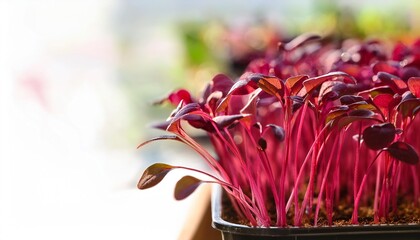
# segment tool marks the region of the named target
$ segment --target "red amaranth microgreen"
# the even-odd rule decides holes
[[[169,102],[174,108],[167,121],[155,126],[169,133],[142,143],[139,148],[156,141],[173,140],[185,144],[199,154],[210,167],[208,172],[182,166],[173,166],[162,163],[153,164],[145,170],[137,185],[139,189],[154,187],[172,170],[182,169],[200,174],[210,180],[202,180],[197,177],[185,176],[178,181],[175,188],[175,198],[179,200],[187,197],[200,185],[206,183],[218,184],[223,187],[239,217],[253,226],[300,226],[304,224],[318,225],[321,218],[326,218],[328,225],[333,225],[339,208],[353,209],[353,214],[347,220],[354,224],[358,224],[361,205],[371,209],[375,223],[387,221],[400,203],[413,204],[418,207],[420,203],[420,169],[418,153],[420,149],[420,139],[418,135],[420,104],[420,43],[407,46],[399,42],[391,52],[378,41],[354,42],[343,47],[324,41],[318,36],[307,33],[287,43],[281,43],[277,54],[270,53],[265,57],[251,61],[246,71],[235,81],[221,73],[213,78],[199,97],[195,98],[185,89],[176,90],[157,103]],[[214,155],[189,134],[184,123],[206,132],[214,151]]]

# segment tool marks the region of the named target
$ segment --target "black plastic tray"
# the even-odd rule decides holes
[[[280,240],[324,240],[328,239],[341,240],[353,240],[357,239],[368,240],[420,240],[420,224],[397,224],[360,225],[342,226],[303,227],[292,227],[282,228],[278,227],[264,228],[256,228],[228,222],[221,218],[222,209],[221,204],[222,188],[218,186],[214,188],[212,199],[212,226],[220,231],[224,240],[272,240],[276,239]]]

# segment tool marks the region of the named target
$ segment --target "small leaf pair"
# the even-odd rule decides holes
[[[394,158],[403,162],[410,164],[416,164],[420,161],[418,155],[412,146],[404,142],[399,141],[393,142],[396,134],[401,133],[401,130],[395,128],[394,124],[388,123],[383,123],[381,124],[375,124],[368,127],[363,131],[363,139],[365,144],[370,148],[374,150],[384,149]]]
[[[140,190],[147,189],[153,187],[162,181],[163,179],[169,172],[177,167],[172,166],[167,164],[159,163],[155,163],[147,168],[144,172],[137,185]],[[191,176],[185,176],[179,180],[176,185],[174,193],[175,200],[182,200],[192,194],[195,190],[203,181]]]

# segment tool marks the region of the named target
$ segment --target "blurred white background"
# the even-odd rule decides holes
[[[160,133],[148,129],[147,123],[164,117],[168,109],[152,108],[150,104],[175,88],[187,84],[189,75],[185,70],[184,52],[177,23],[191,20],[205,22],[211,18],[226,20],[245,21],[258,16],[277,21],[290,28],[297,21],[307,21],[313,2],[301,0],[290,3],[253,0],[246,5],[239,1],[219,1],[198,2],[183,0],[172,1],[96,0],[55,1],[51,0],[31,1],[18,0],[12,1],[0,0],[0,233],[0,240],[29,239],[176,239],[185,223],[186,216],[196,195],[180,203],[173,200],[172,191],[175,181],[180,175],[174,172],[158,187],[145,191],[136,190],[137,181],[146,166],[155,161],[185,162],[191,166],[201,166],[197,156],[183,150],[181,155],[177,150],[178,145],[170,143],[157,143],[140,150],[135,149],[138,143]],[[218,69],[213,67],[201,76],[208,77]],[[373,1],[372,7],[379,2]]]
[[[175,202],[172,197],[172,184],[170,180],[163,183],[162,187],[143,192],[136,189],[136,183],[147,162],[135,147],[146,135],[138,130],[147,128],[144,122],[139,122],[137,128],[128,136],[130,122],[133,115],[144,115],[146,111],[133,112],[120,80],[122,55],[119,44],[117,16],[121,3],[109,0],[80,1],[0,1],[0,95],[1,99],[0,118],[1,153],[0,164],[0,239],[10,240],[15,239],[175,239],[182,226],[190,200],[183,202]],[[158,49],[153,53],[155,64],[164,49]],[[165,89],[156,89],[156,98],[165,93]],[[145,107],[152,100],[143,99]],[[148,158],[155,158],[150,152]]]

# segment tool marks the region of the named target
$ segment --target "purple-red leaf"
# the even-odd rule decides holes
[[[168,127],[171,123],[171,121],[167,120],[169,121],[160,122],[151,124],[151,127],[162,130],[167,130]]]
[[[215,99],[215,98],[219,99],[226,95],[229,91],[233,85],[234,83],[230,78],[222,74],[219,74],[214,77],[210,83],[208,83],[204,91],[203,92],[201,101],[206,101],[207,103],[211,101],[211,99]],[[217,93],[217,96],[209,96],[211,95],[215,95],[213,94]],[[214,106],[211,108],[214,109]]]
[[[292,101],[292,113],[296,112],[302,105],[303,107],[304,102],[304,98],[299,96],[291,96],[290,98]]]
[[[340,97],[344,91],[345,92],[347,89],[347,84],[344,84],[340,82],[334,81],[325,81],[321,86],[319,93],[320,100],[321,102],[325,102],[332,101]]]
[[[231,88],[228,93],[228,95],[245,95],[250,93],[255,90],[258,86],[257,85],[257,81],[254,79],[258,79],[262,77],[262,74],[250,73],[244,73],[240,78]]]
[[[281,127],[277,125],[273,124],[269,124],[266,126],[270,127],[273,133],[277,140],[281,142],[282,141],[285,139],[285,132],[284,128]]]
[[[207,130],[211,130],[212,128],[211,123],[208,123],[211,119],[210,115],[202,110],[200,105],[197,103],[191,103],[184,106],[170,119],[170,123],[167,128],[166,130],[170,132],[177,133],[178,133],[180,121],[184,120],[188,121],[190,125],[197,128],[201,128]]]
[[[328,112],[328,113],[326,117],[326,123],[330,122],[330,121],[338,118],[339,117],[346,115],[349,109],[350,108],[346,105],[341,105],[336,108],[335,108]]]
[[[364,92],[359,93],[360,95],[364,95],[366,94],[371,97],[373,98],[380,94],[388,94],[393,95],[396,93],[388,86],[378,86],[380,87],[375,87],[368,90]]]
[[[356,80],[350,75],[346,73],[337,71],[338,72],[331,72],[324,75],[319,76],[307,79],[303,83],[307,93],[308,93],[320,86],[323,83],[327,81],[341,81],[345,83],[355,84]]]
[[[365,101],[359,101],[361,102],[356,102],[348,105],[348,107],[352,110],[356,110],[360,109],[369,110],[373,111],[376,110],[375,106],[372,106],[374,105],[368,103]]]
[[[414,148],[410,145],[404,142],[403,142],[398,141],[393,143],[386,149],[392,157],[403,162],[414,165],[418,163],[419,162],[419,158],[417,153]]]
[[[296,76],[291,77],[287,79],[286,78],[285,85],[288,90],[289,90],[290,94],[291,95],[293,96],[299,92],[303,87],[303,82],[309,78],[307,75],[298,75]]]
[[[167,164],[159,163],[155,163],[147,168],[143,173],[137,185],[138,189],[145,189],[150,188],[156,185],[161,182],[164,177],[165,177],[167,173],[173,169],[173,166]]]
[[[407,66],[401,69],[400,70],[399,76],[403,79],[401,80],[407,81],[412,77],[416,77],[420,76],[420,69],[417,67],[411,66]]]
[[[232,95],[244,95],[249,94],[253,92],[259,88],[268,93],[272,95],[278,96],[282,96],[284,92],[283,85],[282,81],[278,77],[265,76],[261,74],[255,73],[251,73],[247,72],[241,76],[240,80],[235,83],[230,90],[225,98],[222,99],[218,106],[216,110],[218,112],[225,110],[229,105],[230,100],[231,102]]]
[[[228,108],[232,95],[244,95],[248,94],[252,92],[256,89],[258,88],[257,82],[255,81],[256,77],[257,79],[261,77],[262,76],[261,74],[257,74],[246,72],[248,73],[243,74],[240,78],[230,89],[226,96],[220,102],[216,109],[216,112],[220,112],[223,111]]]
[[[337,124],[338,128],[340,129],[347,126],[352,123],[356,121],[364,120],[368,120],[379,121],[378,119],[372,117],[375,115],[374,112],[366,109],[357,109],[349,112],[347,116],[342,117],[338,119]]]
[[[272,95],[277,96],[282,96],[284,92],[283,82],[278,78],[276,77],[262,76],[259,78],[257,78],[253,80],[257,82],[257,86],[261,88],[264,91]]]
[[[187,90],[183,89],[181,89],[173,93],[171,93],[168,98],[168,100],[174,105],[178,105],[181,100],[185,103],[187,104],[192,102],[192,99],[190,94]]]
[[[219,74],[215,76],[212,81],[212,92],[219,91],[223,93],[223,94],[227,94],[227,93],[231,88],[234,84],[234,83],[230,78],[223,74]]]
[[[156,137],[152,139],[146,141],[140,144],[139,144],[137,148],[140,148],[149,143],[160,140],[172,140],[181,141],[181,140],[178,136],[172,135],[164,135],[166,136],[162,136]]]
[[[366,109],[357,109],[350,111],[348,114],[348,116],[355,117],[359,117],[368,118],[374,116],[374,112],[371,111]]]
[[[394,125],[390,123],[384,123],[380,124],[375,124],[368,127],[364,129],[363,134],[363,138],[364,142],[370,149],[377,150],[384,148],[387,146],[394,140],[396,132],[396,129]]]
[[[223,128],[228,126],[235,122],[237,120],[239,120],[248,116],[250,116],[250,114],[237,114],[233,115],[227,115],[214,117],[213,120],[217,125],[219,128]]]
[[[397,108],[401,113],[404,118],[406,117],[415,115],[419,106],[420,106],[420,99],[416,98],[408,98],[408,99],[401,101],[401,102],[397,107]]]
[[[252,93],[248,100],[246,104],[240,111],[240,113],[245,114],[256,114],[257,112],[257,104],[259,100],[259,97],[258,97],[262,90],[261,89],[257,89],[254,93]]]
[[[359,119],[368,119],[373,117],[374,115],[375,106],[369,104],[365,101],[358,101],[360,102],[356,102],[349,104],[351,105],[341,105],[333,109],[329,112],[328,113],[326,117],[326,123],[330,122],[332,120],[343,118],[345,119],[340,120],[339,126],[342,127],[347,125],[354,121],[358,120]]]
[[[394,97],[390,94],[378,94],[377,96],[373,98],[373,103],[377,106],[384,116],[388,116],[391,110],[393,109],[395,101],[394,102]]]
[[[379,72],[386,72],[395,75],[399,74],[398,73],[398,62],[386,62],[380,61],[374,64],[373,63],[372,70],[374,74],[377,74]]]
[[[364,101],[364,98],[360,96],[352,95],[343,95],[345,96],[341,96],[339,100],[340,100],[341,104],[346,105],[347,105],[358,102],[363,101]]]
[[[398,77],[394,75],[390,74],[386,72],[378,72],[378,75],[377,73],[376,78],[380,80],[382,83],[387,85],[388,86],[396,93],[402,94],[406,89],[407,87],[406,83]]]
[[[169,94],[168,97],[165,98],[159,101],[155,102],[155,104],[161,104],[166,101],[169,101],[172,105],[176,106],[182,101],[187,104],[193,102],[192,98],[190,94],[187,90],[183,89],[179,89]]]
[[[407,84],[409,89],[412,94],[418,98],[420,98],[420,77],[412,77],[408,79]]]
[[[321,38],[319,35],[311,33],[306,33],[298,36],[286,44],[284,44],[284,48],[286,51],[290,51],[295,49],[309,42],[321,39]]]
[[[215,91],[211,93],[207,96],[206,102],[207,106],[213,111],[215,111],[218,103],[222,98],[223,97],[223,93],[220,91]]]
[[[406,56],[410,54],[411,51],[408,46],[407,46],[400,42],[398,42],[394,47],[392,54],[392,58],[393,60],[402,61]]]
[[[258,141],[258,146],[259,150],[265,151],[267,147],[267,142],[264,138],[260,138]]]
[[[214,130],[214,128],[211,123],[210,120],[206,120],[209,118],[205,117],[205,119],[202,115],[188,114],[183,117],[183,119],[188,121],[189,125],[190,125],[195,128],[202,129],[210,132]]]
[[[201,110],[201,106],[197,103],[190,103],[184,106],[175,114],[174,119],[176,119],[181,118],[187,114],[192,112],[195,111]]]
[[[184,176],[178,181],[175,187],[174,196],[176,200],[182,200],[191,195],[202,182],[202,180],[200,180],[194,177],[190,176]]]

